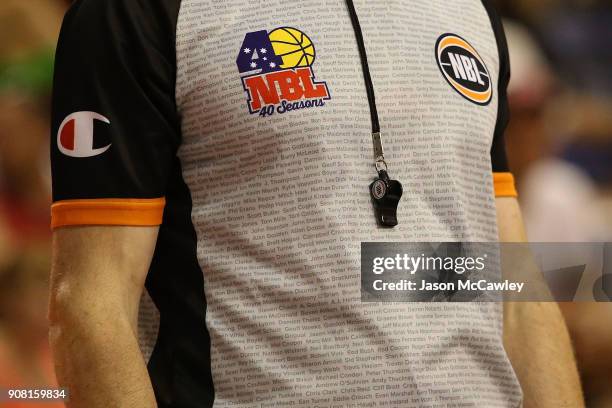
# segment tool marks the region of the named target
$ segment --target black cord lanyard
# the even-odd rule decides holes
[[[399,181],[390,179],[388,173],[388,167],[384,157],[384,152],[380,130],[380,126],[376,104],[374,89],[369,69],[364,41],[362,32],[356,11],[352,0],[346,0],[347,5],[358,46],[366,89],[370,110],[372,126],[372,136],[375,167],[379,177],[369,186],[370,192],[378,223],[383,226],[392,227],[398,225],[397,216],[397,208],[403,192],[402,184]]]

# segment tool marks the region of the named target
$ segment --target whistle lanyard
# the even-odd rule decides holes
[[[372,130],[373,154],[375,167],[379,177],[369,186],[370,192],[378,223],[382,226],[393,227],[398,224],[397,217],[397,208],[403,192],[402,184],[398,181],[389,179],[388,168],[384,155],[379,119],[375,99],[375,93],[369,69],[366,51],[362,32],[356,11],[352,0],[346,0],[349,13],[357,42],[368,100],[370,111]]]

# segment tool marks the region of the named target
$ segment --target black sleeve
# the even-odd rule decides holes
[[[491,157],[493,172],[509,172],[506,154],[504,134],[506,128],[509,120],[509,110],[507,93],[507,89],[510,78],[510,63],[507,42],[501,20],[493,6],[489,0],[483,0],[483,4],[488,14],[496,38],[499,55],[500,68],[498,82],[498,112],[491,150]]]
[[[175,35],[179,4],[179,0],[76,0],[64,18],[56,54],[52,110],[51,155],[54,203],[81,200],[80,207],[96,200],[109,199],[122,200],[163,199],[167,182],[180,140],[180,127],[175,101]],[[64,204],[63,211],[70,210]]]

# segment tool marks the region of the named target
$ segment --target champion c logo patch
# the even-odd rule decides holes
[[[85,111],[73,113],[66,117],[60,125],[57,135],[57,144],[60,152],[68,156],[81,158],[94,156],[102,154],[110,148],[111,144],[101,147],[96,148],[94,138],[94,122],[99,121],[110,125],[109,119],[95,112]]]
[[[440,36],[436,43],[436,61],[443,76],[453,89],[466,99],[478,105],[488,105],[492,97],[492,83],[489,72],[483,60],[474,48],[465,40],[456,34],[447,33]]]

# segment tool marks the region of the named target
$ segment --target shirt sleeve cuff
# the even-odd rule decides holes
[[[63,200],[53,203],[51,207],[51,229],[66,226],[89,225],[112,225],[135,226],[155,226],[161,224],[165,205],[165,198],[146,199],[85,199]]]
[[[493,174],[494,190],[496,197],[517,197],[518,195],[515,185],[514,178],[512,173],[506,172],[497,172]]]

